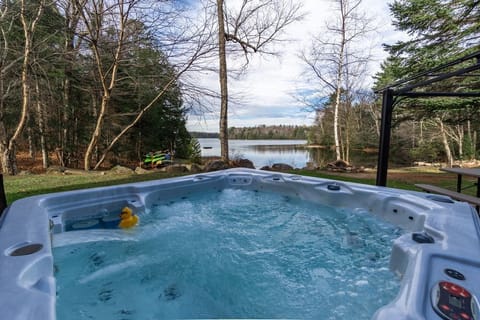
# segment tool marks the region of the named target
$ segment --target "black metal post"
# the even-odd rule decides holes
[[[3,174],[0,174],[0,217],[2,216],[3,212],[7,207],[7,202],[6,197],[3,180]]]
[[[387,178],[388,164],[390,144],[391,132],[391,127],[393,108],[393,89],[387,89],[383,91],[381,123],[379,149],[377,169],[376,184],[378,186],[386,186]]]

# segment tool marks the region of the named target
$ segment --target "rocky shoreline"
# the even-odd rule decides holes
[[[238,159],[232,160],[227,163],[218,158],[205,160],[203,164],[181,163],[175,163],[159,168],[146,168],[138,166],[134,169],[125,166],[117,165],[108,170],[98,171],[86,171],[79,169],[73,169],[57,166],[51,166],[46,171],[47,174],[80,175],[96,173],[97,174],[144,174],[154,172],[164,172],[174,174],[194,173],[209,172],[234,168],[246,168],[255,169],[253,162],[247,159]],[[357,168],[344,161],[338,160],[328,164],[326,168],[321,168],[310,162],[304,168],[296,168],[288,164],[282,163],[275,163],[270,166],[264,166],[258,169],[267,171],[286,172],[297,170],[310,170],[308,171],[325,170],[335,172],[364,172],[364,167]]]

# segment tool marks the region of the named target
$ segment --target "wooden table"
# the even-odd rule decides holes
[[[480,198],[480,168],[441,168],[440,170],[451,173],[457,174],[457,192],[461,193],[462,189],[462,177],[465,176],[476,177],[477,179],[477,184],[476,182],[477,189],[476,196]]]

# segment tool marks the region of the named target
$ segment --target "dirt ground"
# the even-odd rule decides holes
[[[43,167],[41,154],[37,155],[32,159],[27,152],[18,152],[17,155],[17,164],[18,172],[27,172],[37,174],[45,173],[47,171]],[[60,165],[58,161],[54,155],[50,155],[50,164],[56,166]]]
[[[437,169],[432,170],[431,168],[415,167],[409,167],[405,168],[398,169],[392,169],[388,171],[387,180],[391,179],[394,180],[414,184],[419,183],[438,184],[442,181],[452,181],[452,176],[445,174],[436,174],[442,172]],[[349,176],[361,179],[376,179],[376,170],[368,170],[364,172],[354,173],[344,173],[332,172],[324,171],[325,174],[331,174],[336,176],[341,175]]]
[[[46,173],[46,169],[43,168],[42,158],[41,154],[37,154],[34,159],[26,152],[18,152],[17,155],[17,164],[18,172],[26,172],[34,174],[39,174]],[[53,152],[49,157],[50,162],[50,166],[60,166],[60,163],[56,155]],[[132,168],[133,169],[139,164],[137,163],[131,162],[124,165]],[[100,168],[106,170],[109,165],[108,159],[105,163],[105,167]],[[70,168],[73,169],[79,169],[77,168]],[[114,166],[112,165],[110,168]]]

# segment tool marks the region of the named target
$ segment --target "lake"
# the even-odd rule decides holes
[[[307,148],[307,140],[229,140],[229,155],[230,159],[243,158],[251,160],[256,168],[260,168],[264,166],[270,166],[276,163],[283,163],[288,164],[296,168],[302,168],[306,166],[307,162],[312,162],[321,167],[325,167],[327,163],[331,162],[335,160],[335,153],[333,149],[317,148]],[[377,153],[366,153],[360,150],[352,150],[351,155],[351,163],[358,166],[372,167],[376,165],[377,157]],[[198,140],[201,146],[202,157],[220,156],[220,140],[216,138],[199,138]]]
[[[229,140],[229,155],[230,159],[243,158],[251,160],[256,168],[260,168],[264,166],[270,166],[275,163],[284,163],[299,168],[305,167],[310,158],[309,152],[306,147],[307,140]],[[220,140],[216,138],[199,138],[198,140],[202,148],[202,157],[220,156]]]

